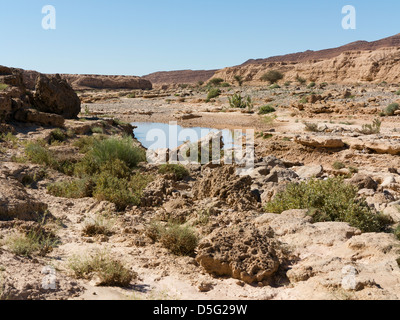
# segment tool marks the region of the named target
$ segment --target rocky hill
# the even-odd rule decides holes
[[[361,51],[346,51],[335,57],[324,60],[310,60],[302,62],[267,62],[226,68],[216,72],[215,77],[223,78],[225,81],[234,83],[234,75],[241,75],[248,84],[261,84],[260,77],[269,70],[278,70],[285,74],[284,81],[295,81],[297,77],[301,77],[309,81],[347,83],[353,83],[366,81],[375,83],[385,81],[391,83],[398,83],[400,79],[400,47],[393,47],[391,48],[383,48],[375,50]]]
[[[201,81],[205,82],[210,79],[214,75],[217,70],[199,70],[195,71],[191,70],[183,70],[179,71],[158,72],[143,76],[143,78],[151,81],[154,85],[171,84],[193,84]]]
[[[148,80],[135,76],[121,76],[99,75],[82,75],[62,74],[61,77],[67,81],[73,88],[75,90],[100,89],[137,89],[148,90],[152,89],[152,83]],[[32,91],[35,87],[36,81],[40,73],[35,71],[31,71],[21,70],[23,74],[24,82],[26,87]]]
[[[335,48],[328,49],[316,51],[308,50],[307,51],[279,56],[275,56],[264,59],[251,59],[247,61],[240,66],[251,64],[262,64],[272,62],[304,62],[310,60],[330,59],[338,56],[344,52],[349,51],[357,51],[376,50],[382,48],[392,47],[396,47],[400,46],[400,34],[396,35],[379,40],[370,42],[366,41],[358,41]]]

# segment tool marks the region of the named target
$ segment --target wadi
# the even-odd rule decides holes
[[[241,65],[218,70],[159,72],[142,77],[62,74],[48,74],[0,65],[0,300],[293,300],[312,299],[335,300],[398,300],[400,296],[400,81],[400,34],[377,41],[362,41],[329,50],[313,51],[248,61]],[[174,147],[167,145],[149,151],[147,133],[153,129],[164,130],[166,141],[170,122],[177,123],[179,130],[192,129],[200,140],[182,141]],[[228,162],[224,160],[239,148],[247,162]],[[185,309],[164,309],[162,305],[154,312],[184,316]],[[203,152],[214,151],[201,159],[197,155],[189,161],[171,161],[194,154],[193,150]],[[234,141],[228,141],[235,129],[245,133]],[[216,150],[210,142],[216,138],[220,142]],[[253,131],[253,150],[247,148]],[[209,128],[208,134],[200,134],[202,128]]]

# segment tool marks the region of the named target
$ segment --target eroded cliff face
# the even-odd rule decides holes
[[[137,89],[148,90],[152,89],[152,85],[151,81],[145,79],[140,77],[134,76],[122,76],[100,75],[83,75],[64,74],[59,75],[64,79],[71,85],[74,90],[97,89],[130,89],[134,90]],[[33,71],[21,70],[23,77],[25,86],[30,90],[34,90],[36,81],[40,74],[39,72]]]
[[[285,74],[283,81],[295,81],[298,76],[310,81],[342,83],[346,84],[358,82],[371,82],[378,83],[384,81],[391,83],[397,83],[400,79],[400,47],[394,47],[390,48],[384,48],[372,51],[351,51],[345,52],[336,57],[325,60],[312,60],[305,62],[275,62],[259,64],[250,64],[241,66],[226,68],[216,72],[214,78],[223,78],[226,82],[235,83],[234,76],[241,75],[249,85],[253,85],[261,84],[260,78],[266,72],[270,70],[278,70]]]

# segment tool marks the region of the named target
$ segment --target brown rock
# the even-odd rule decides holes
[[[42,112],[58,114],[68,119],[76,118],[81,110],[81,103],[75,92],[67,82],[58,75],[49,77],[44,75],[40,75],[37,80],[36,85],[36,91],[34,95],[34,104],[37,109]]]

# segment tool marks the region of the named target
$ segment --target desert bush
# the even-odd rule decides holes
[[[358,130],[358,132],[366,135],[379,134],[381,131],[381,127],[382,123],[380,119],[376,118],[373,122],[372,124],[364,124],[361,129],[362,130]]]
[[[134,92],[129,94],[125,97],[132,99],[136,98],[136,93]]]
[[[386,107],[385,112],[384,110],[385,115],[390,116],[392,116],[396,113],[394,112],[400,109],[400,105],[397,103],[393,103],[391,104],[390,105]]]
[[[319,125],[317,123],[305,122],[304,121],[305,129],[306,131],[311,132],[319,132]]]
[[[55,247],[59,244],[59,241],[53,233],[49,232],[45,232],[41,227],[37,227],[25,233],[20,233],[9,236],[6,240],[7,248],[13,253],[20,256],[24,256],[28,257],[35,253],[41,256],[44,256],[48,253]]]
[[[223,88],[227,88],[231,86],[229,83],[225,82],[224,82],[219,85]]]
[[[132,280],[136,278],[137,274],[131,271],[127,268],[119,261],[112,258],[109,253],[102,252],[98,252],[88,256],[73,256],[69,262],[69,267],[73,272],[76,278],[81,279],[91,279],[93,275],[97,275],[100,280],[99,286],[111,286],[128,287]]]
[[[92,129],[91,127],[91,132],[97,134],[102,134],[104,133],[104,129],[101,127],[93,127]]]
[[[100,171],[101,167],[110,161],[110,159],[117,159],[125,163],[126,167],[132,168],[136,167],[138,163],[146,160],[145,151],[140,148],[133,145],[133,139],[130,137],[126,137],[122,139],[116,138],[112,138],[104,140],[94,140],[92,147],[83,159],[81,163],[84,171],[86,169],[88,174],[93,174]]]
[[[344,163],[337,161],[331,166],[335,169],[338,170],[344,169],[346,167]]]
[[[253,105],[252,100],[250,96],[244,97],[242,97],[240,93],[235,93],[234,95],[228,98],[230,107],[233,108],[242,108],[240,109],[248,108],[249,110],[253,108]]]
[[[54,129],[50,134],[50,143],[56,142],[64,142],[66,139],[67,138],[63,131],[60,129]]]
[[[316,85],[316,83],[315,82],[311,82],[307,87],[310,89],[315,87]]]
[[[156,242],[160,242],[162,246],[169,250],[173,254],[180,256],[188,256],[193,255],[199,241],[198,237],[192,228],[184,226],[177,224],[170,223],[164,226],[159,223],[152,222],[146,231],[146,235]]]
[[[46,165],[51,167],[55,167],[58,165],[56,160],[53,155],[48,148],[42,145],[41,143],[37,142],[30,142],[26,145],[25,150],[25,154],[30,161],[36,164]]]
[[[165,164],[160,166],[159,171],[160,174],[170,174],[174,176],[176,180],[182,180],[190,175],[189,171],[182,165],[172,164]]]
[[[270,105],[265,105],[260,108],[259,113],[261,115],[263,115],[271,113],[276,112],[276,109]]]
[[[271,83],[269,84],[274,84],[280,80],[284,78],[284,75],[280,72],[276,70],[271,70],[265,73],[261,76],[260,80],[265,81],[267,81]]]
[[[7,87],[8,89],[8,85],[3,83],[0,83],[0,91],[2,91],[6,89]]]
[[[225,81],[221,78],[215,78],[211,79],[208,83],[208,85],[217,86],[224,82]]]
[[[299,76],[297,76],[296,79],[297,82],[302,85],[306,83],[307,80]]]
[[[103,172],[96,177],[96,185],[93,192],[93,196],[100,201],[108,201],[114,203],[118,211],[123,211],[130,205],[140,205],[142,193],[143,189],[154,179],[150,176],[137,173],[129,178],[119,178],[111,175],[107,172]]]
[[[49,193],[54,196],[59,197],[75,199],[88,197],[92,196],[95,184],[91,178],[85,178],[81,179],[77,179],[72,181],[63,181],[48,185],[47,189]]]
[[[104,235],[108,236],[113,234],[113,223],[114,221],[104,215],[94,215],[96,216],[90,218],[85,221],[83,226],[82,233],[85,236],[94,237],[92,236],[100,235]]]
[[[216,98],[221,95],[221,90],[217,88],[213,88],[209,90],[208,93],[207,97],[206,102],[208,102],[212,99]]]
[[[243,77],[239,75],[235,75],[234,78],[235,81],[237,82],[239,86],[242,86],[244,81]]]
[[[266,205],[266,211],[279,214],[285,211],[293,209],[309,209],[315,223],[316,222],[334,221],[337,222],[346,222],[364,232],[380,232],[385,228],[387,221],[384,221],[381,215],[374,213],[365,201],[366,200],[358,199],[358,190],[355,186],[345,183],[342,178],[331,178],[327,180],[311,180],[307,182],[295,183],[290,183],[284,192],[279,193],[273,200]]]

